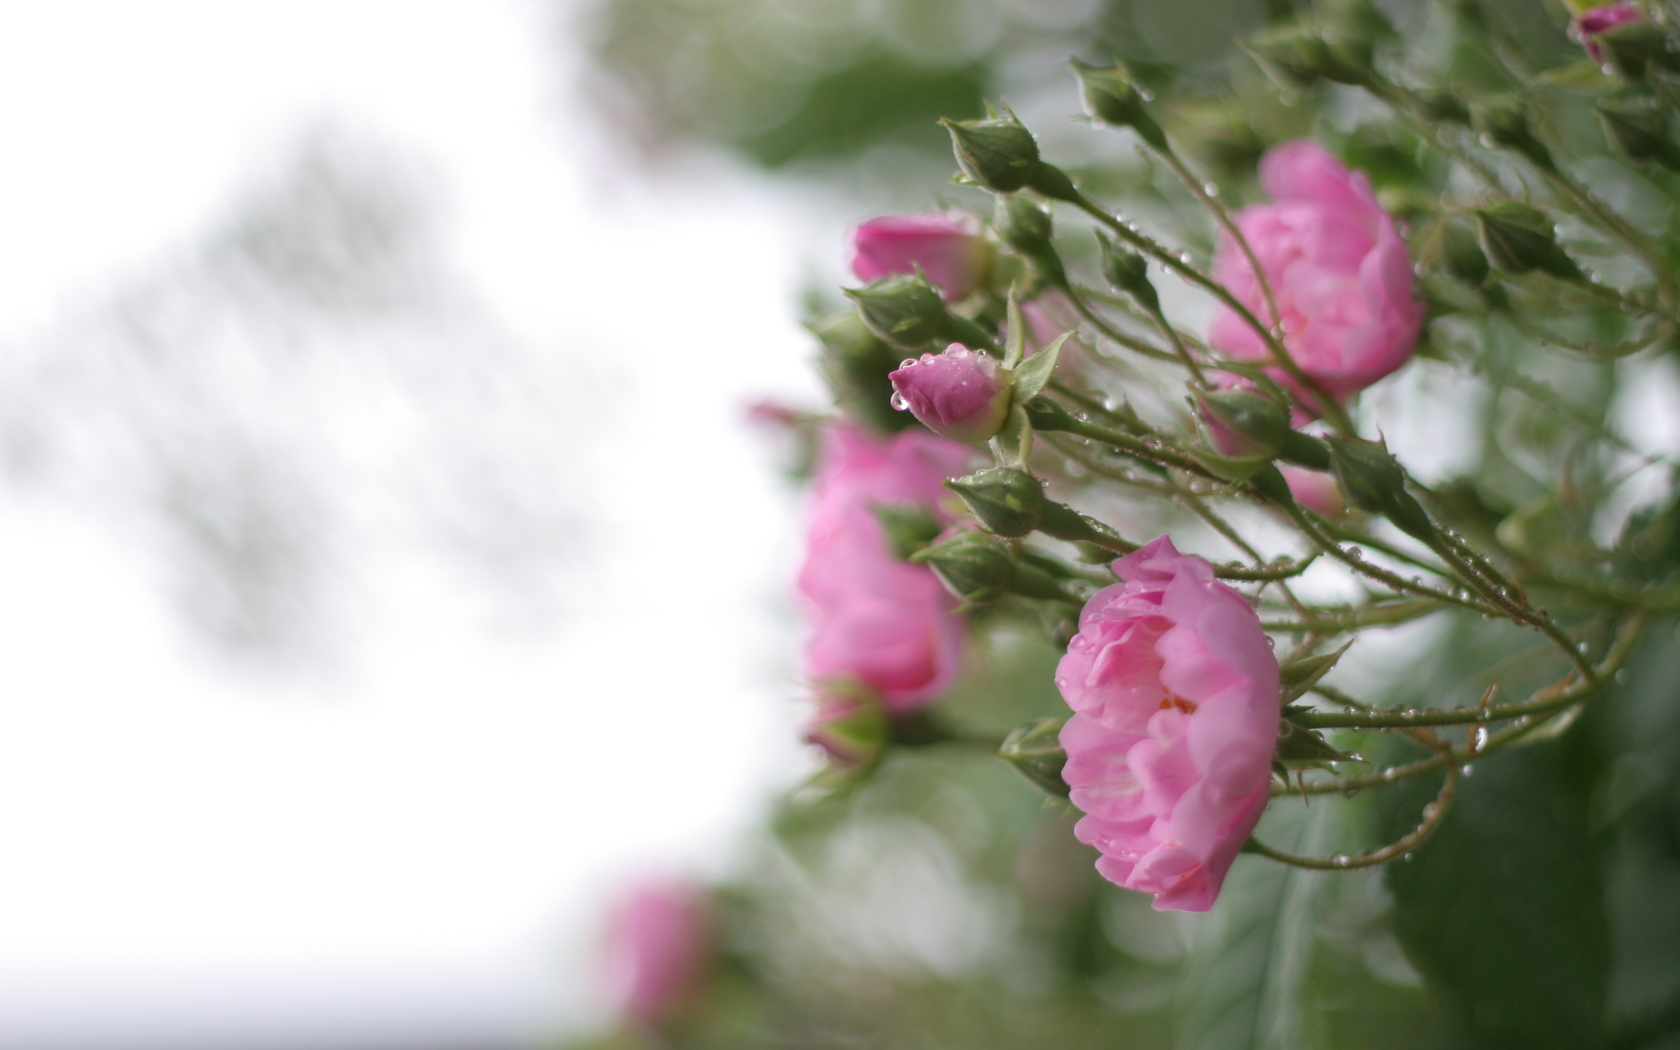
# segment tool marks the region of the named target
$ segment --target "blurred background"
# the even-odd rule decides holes
[[[822,404],[804,317],[836,298],[849,226],[886,211],[988,203],[951,185],[947,138],[932,118],[972,116],[1003,97],[1067,164],[1133,156],[1080,122],[1065,58],[1124,59],[1190,98],[1174,113],[1214,172],[1251,166],[1265,140],[1304,131],[1310,115],[1244,111],[1223,86],[1259,75],[1234,59],[1236,38],[1292,11],[1290,0],[293,0],[7,3],[0,7],[0,493],[0,1042],[10,1050],[90,1048],[509,1048],[551,1045],[610,1024],[597,960],[604,913],[627,882],[650,873],[722,883],[729,928],[805,1046],[1295,1046],[1303,1024],[1348,1046],[1454,1046],[1388,926],[1391,901],[1375,876],[1241,878],[1221,919],[1198,926],[1100,886],[1058,817],[1002,763],[958,754],[892,767],[845,812],[777,803],[815,767],[802,748],[792,600],[801,498],[776,443],[746,424],[749,403]],[[1056,709],[1044,644],[1006,637],[952,709],[1003,727]],[[1513,1],[1478,5],[1504,43],[1541,66],[1572,54],[1561,9]],[[1416,681],[1458,683],[1498,640],[1469,639]],[[1354,131],[1344,145],[1375,171],[1405,154]],[[1276,930],[1316,913],[1321,949],[1309,959]],[[1623,923],[1656,942],[1680,927],[1671,906]],[[1314,979],[1331,1005],[1306,1021],[1288,1004]],[[1422,26],[1422,1],[1379,5],[1402,33]],[[1328,846],[1335,829],[1308,819],[1292,832],[1303,846]],[[1379,675],[1421,639],[1404,636],[1366,662]],[[1649,970],[1631,995],[1662,999],[1674,974]],[[1662,899],[1664,855],[1632,899]]]

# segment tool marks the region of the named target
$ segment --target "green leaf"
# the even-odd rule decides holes
[[[1016,287],[1012,285],[1009,291],[1006,307],[1006,325],[1008,332],[1002,367],[1011,370],[1015,369],[1021,362],[1025,355],[1026,326],[1020,310]],[[1026,398],[1017,398],[1024,402]]]
[[[1604,1014],[1610,951],[1603,887],[1588,831],[1585,807],[1566,782],[1555,745],[1543,745],[1490,757],[1474,766],[1474,776],[1461,779],[1458,799],[1437,834],[1409,860],[1389,865],[1386,879],[1396,901],[1395,930],[1413,963],[1470,1035],[1489,1047],[1535,1050],[1591,1050],[1604,1045]],[[1415,822],[1418,809],[1439,786],[1439,778],[1422,778],[1379,796],[1388,838],[1404,834]]]
[[[1312,1044],[1304,1029],[1303,997],[1317,926],[1314,917],[1327,873],[1284,866],[1253,855],[1242,855],[1234,862],[1216,905],[1199,928],[1175,1007],[1176,1050],[1298,1050]],[[1335,806],[1315,804],[1311,807],[1279,807],[1266,819],[1263,836],[1283,848],[1310,854],[1322,854],[1334,836]]]
[[[1006,466],[1024,467],[1032,448],[1033,430],[1021,405],[1012,406],[1002,429],[991,440],[992,449],[1000,464]]]
[[[1056,366],[1061,349],[1074,332],[1064,333],[1048,345],[1023,361],[1014,371],[1014,399],[1017,404],[1023,404],[1039,394],[1048,383]]]

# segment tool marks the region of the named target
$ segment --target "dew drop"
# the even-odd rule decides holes
[[[895,392],[890,399],[890,404],[895,410],[902,411],[907,411],[911,408],[909,403],[902,393]]]
[[[1473,737],[1475,750],[1480,751],[1485,748],[1489,738],[1489,730],[1485,727],[1479,727],[1475,732]]]
[[[1362,549],[1358,547],[1350,547],[1348,551],[1349,556],[1356,560],[1360,560],[1364,557],[1364,553]]]
[[[899,369],[907,369],[916,366],[919,361],[915,358],[908,358],[900,362]]]
[[[1400,859],[1403,862],[1409,862],[1413,860],[1414,854],[1411,852],[1405,852]]]
[[[1466,764],[1459,769],[1460,774],[1467,777],[1471,775],[1473,771],[1473,766]]]
[[[1212,182],[1204,183],[1203,190],[1206,195],[1211,198],[1218,198],[1220,191],[1218,185]]]
[[[1332,865],[1339,868],[1345,868],[1351,863],[1350,858],[1344,854],[1335,854],[1330,859]]]
[[[1628,673],[1626,669],[1618,669],[1614,675],[1614,680],[1618,683],[1625,683],[1628,679]]]

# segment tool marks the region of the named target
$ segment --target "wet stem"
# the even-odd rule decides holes
[[[1278,337],[1223,285],[1185,261],[1158,242],[1119,219],[1078,191],[1071,202],[1100,222],[1133,247],[1161,263],[1184,279],[1208,292],[1238,315],[1264,342],[1275,364],[1308,393],[1320,415],[1339,433],[1350,436],[1355,433],[1351,420],[1343,409],[1320,385],[1301,370]]]

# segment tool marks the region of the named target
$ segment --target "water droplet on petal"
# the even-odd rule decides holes
[[[910,405],[906,398],[900,393],[895,392],[890,399],[890,403],[893,408],[899,411],[909,411]]]

